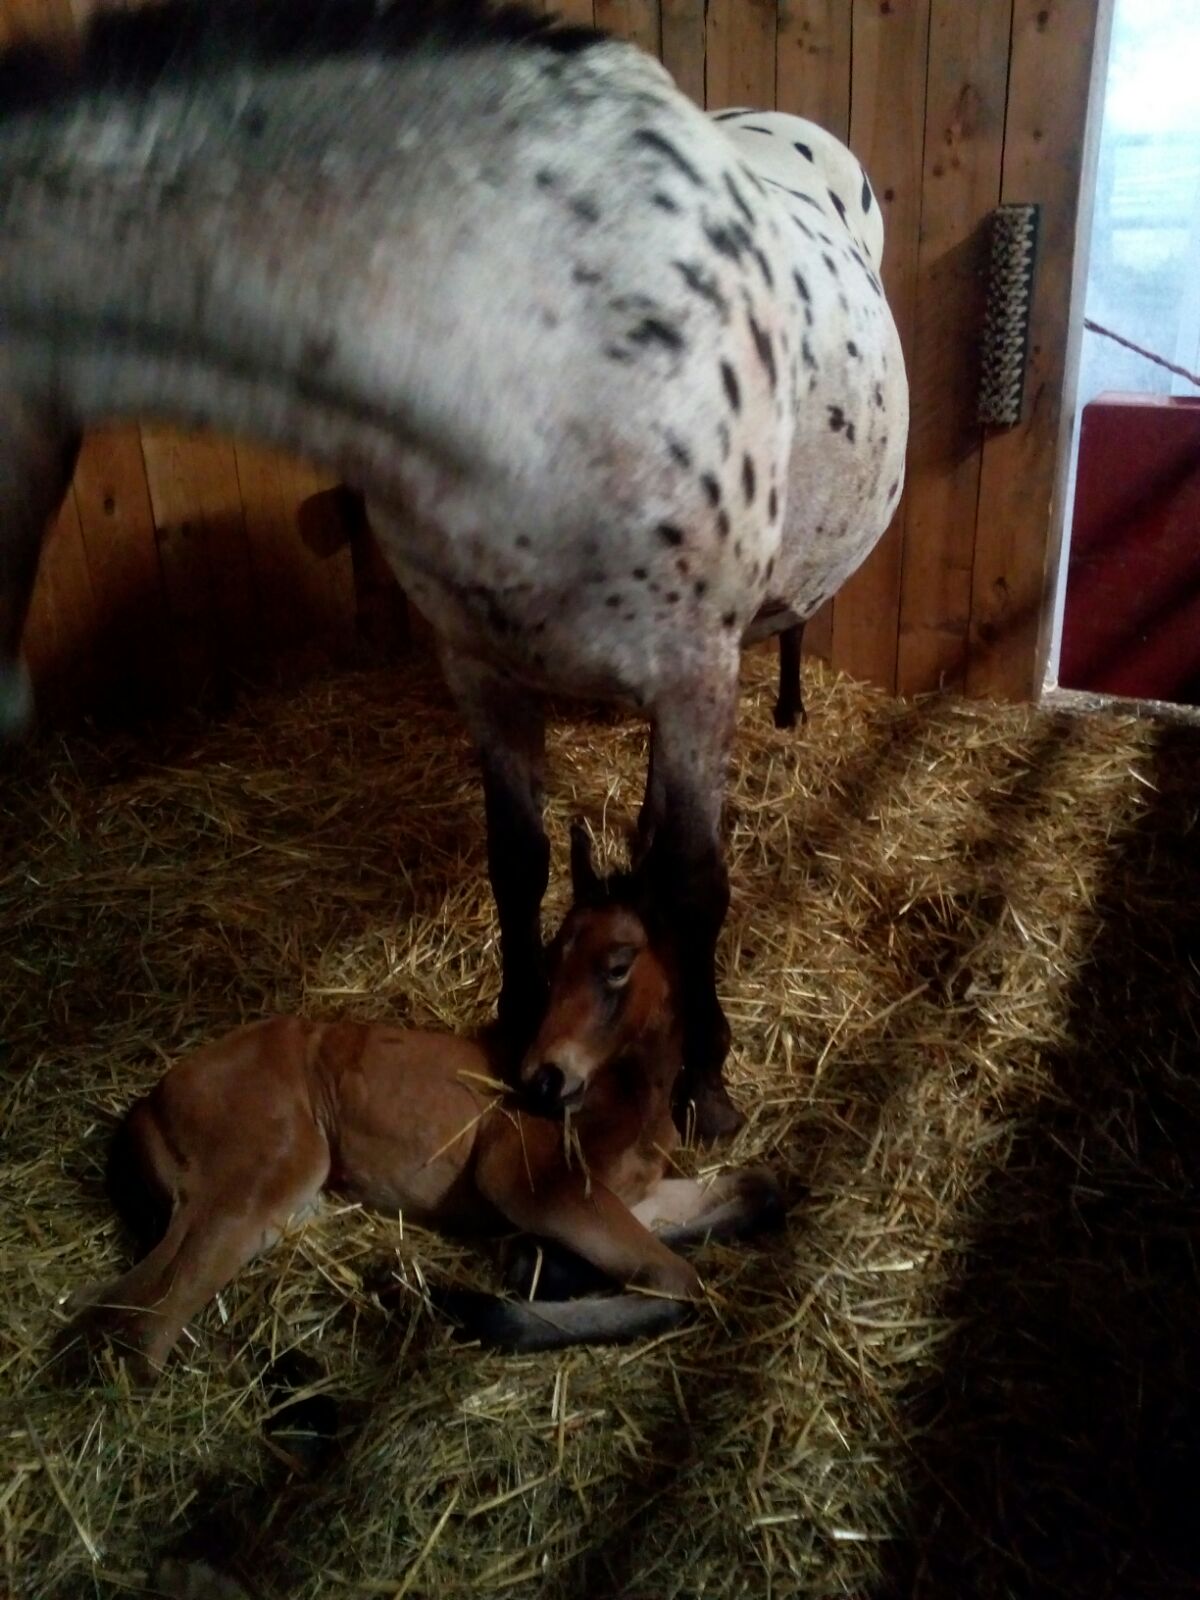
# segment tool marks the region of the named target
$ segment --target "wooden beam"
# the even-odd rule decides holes
[[[930,0],[909,0],[903,5],[855,4],[853,15],[850,145],[865,167],[884,213],[885,243],[882,277],[910,367],[916,310],[917,257],[920,227]],[[866,561],[840,590],[833,608],[833,666],[888,689],[895,688],[903,539],[907,500],[904,496],[886,533]]]
[[[1080,182],[1099,0],[1015,0],[1002,185],[1003,202],[1038,202],[1042,207],[1033,301],[1024,419],[1016,428],[993,431],[984,443],[976,534],[967,687],[971,694],[1002,699],[1031,699],[1040,687],[1039,643],[1051,596],[1051,508],[1058,454]]]
[[[966,679],[975,526],[979,494],[981,432],[976,422],[978,369],[975,357],[983,318],[988,235],[985,219],[1000,197],[1012,0],[932,0],[920,234],[915,292],[915,326],[909,368],[912,405],[902,557],[897,688],[904,695],[945,686],[961,689]]]
[[[23,653],[33,684],[38,717],[51,721],[87,697],[95,640],[96,614],[77,506],[73,491],[69,491],[43,543],[22,642]]]

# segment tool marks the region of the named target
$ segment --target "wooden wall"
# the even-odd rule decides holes
[[[884,276],[909,363],[913,403],[908,486],[890,530],[868,562],[809,628],[805,646],[843,669],[905,694],[943,685],[998,698],[1029,697],[1040,685],[1074,237],[1093,41],[1102,0],[562,0],[548,9],[607,28],[660,55],[685,91],[706,105],[752,104],[803,113],[847,138],[869,171],[887,220]],[[351,551],[298,537],[296,507],[321,484],[310,469],[238,443],[126,428],[89,439],[72,491],[45,554],[25,641],[43,706],[68,704],[113,670],[141,676],[158,668],[186,694],[239,638],[269,646],[354,631],[356,602]],[[1043,208],[1025,421],[1013,430],[982,432],[973,421],[986,216],[997,203],[1039,201]],[[87,0],[0,0],[0,37],[41,29],[70,30]]]

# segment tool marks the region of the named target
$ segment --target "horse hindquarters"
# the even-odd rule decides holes
[[[160,1185],[172,1195],[173,1207],[164,1237],[134,1268],[116,1280],[73,1296],[72,1307],[81,1311],[81,1332],[103,1334],[131,1353],[141,1376],[151,1377],[160,1369],[187,1322],[224,1288],[244,1265],[277,1240],[289,1220],[314,1202],[329,1176],[330,1158],[327,1140],[312,1120],[294,1129],[287,1150],[267,1161],[253,1144],[237,1150],[238,1131],[229,1134],[233,1146],[185,1161],[180,1168],[148,1103],[141,1102],[129,1119],[127,1149],[155,1189]]]
[[[31,401],[19,394],[5,391],[0,380],[0,744],[24,731],[33,711],[27,676],[19,658],[21,636],[37,570],[39,552],[46,525],[57,510],[70,484],[81,441],[80,431],[51,404]]]

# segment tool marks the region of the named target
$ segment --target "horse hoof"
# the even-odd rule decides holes
[[[742,1174],[738,1185],[739,1197],[746,1208],[747,1221],[743,1231],[746,1235],[777,1231],[784,1226],[787,1216],[787,1197],[777,1179],[766,1169],[752,1169]]]
[[[723,1085],[719,1082],[700,1088],[690,1106],[685,1106],[684,1112],[692,1111],[694,1120],[692,1124],[696,1141],[708,1144],[722,1143],[732,1139],[745,1123],[745,1116],[733,1103]]]

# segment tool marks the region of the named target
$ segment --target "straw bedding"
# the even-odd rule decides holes
[[[81,1384],[50,1364],[61,1292],[116,1270],[128,1257],[100,1185],[111,1120],[187,1045],[272,1008],[464,1028],[483,1019],[495,995],[497,959],[476,782],[460,726],[425,668],[331,676],[290,694],[249,691],[232,710],[145,734],[48,740],[0,777],[0,1032],[3,1066],[0,1238],[0,1591],[24,1597],[184,1591],[162,1558],[201,1551],[254,1596],[1164,1595],[1196,1591],[1200,1570],[1194,1494],[1200,1463],[1197,1315],[1200,755],[1196,732],[1107,714],[1079,717],[934,700],[905,705],[809,669],[809,726],[789,734],[770,726],[771,658],[749,657],[729,809],[733,890],[722,986],[736,1042],[731,1079],[750,1120],[731,1157],[773,1163],[795,1196],[787,1231],[752,1248],[709,1247],[700,1258],[713,1303],[691,1326],[650,1345],[515,1360],[452,1344],[424,1295],[430,1281],[494,1282],[488,1254],[335,1204],[242,1276],[200,1322],[154,1394],[131,1393],[117,1364]],[[580,810],[613,842],[636,809],[645,741],[639,724],[599,718],[561,724],[550,749],[556,916],[563,906],[566,822]],[[321,1452],[276,1425],[286,1392],[265,1378],[288,1349],[301,1353],[300,1394],[337,1437]]]

